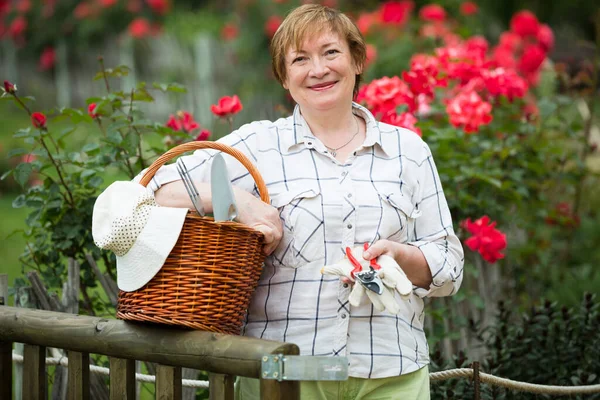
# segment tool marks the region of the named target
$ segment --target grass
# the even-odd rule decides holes
[[[0,224],[0,239],[2,244],[0,247],[0,258],[3,262],[0,265],[0,273],[9,275],[9,286],[13,285],[14,279],[23,275],[22,268],[19,261],[19,257],[25,246],[25,240],[22,235],[16,231],[23,230],[26,226],[24,221],[28,212],[26,209],[16,209],[12,208],[12,199],[17,196],[13,194],[5,194],[0,197],[0,214],[2,217],[2,224]],[[12,299],[10,299],[8,304],[12,304]]]

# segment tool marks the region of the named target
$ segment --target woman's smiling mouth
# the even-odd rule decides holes
[[[316,91],[322,91],[327,90],[333,87],[337,82],[338,81],[330,81],[332,82],[327,82],[311,86],[309,88]]]

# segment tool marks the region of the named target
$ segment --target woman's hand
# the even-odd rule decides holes
[[[417,247],[388,240],[383,239],[374,243],[363,254],[364,260],[370,260],[385,254],[393,258],[398,264],[412,283],[417,286],[428,289],[432,282],[432,275],[428,264],[422,252]]]
[[[271,254],[275,249],[281,240],[283,233],[283,227],[278,210],[274,207],[265,203],[251,194],[241,189],[233,187],[236,200],[236,204],[238,211],[238,221],[251,227],[263,233],[265,238],[265,244],[263,251],[265,255]]]
[[[282,237],[283,229],[278,210],[270,205],[265,203],[251,194],[239,188],[233,186],[233,190],[236,201],[238,212],[237,220],[241,223],[245,224],[263,233],[265,238],[265,245],[263,249],[264,254],[269,255],[274,251]],[[193,206],[182,181],[178,180],[164,185],[155,193],[155,198],[157,203],[162,206],[188,208],[192,209]],[[213,211],[212,202],[212,197],[209,183],[199,182],[195,182],[200,194],[205,211],[209,213]]]

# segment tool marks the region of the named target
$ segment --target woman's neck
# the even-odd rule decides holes
[[[312,112],[308,110],[301,110],[302,115],[314,136],[320,139],[329,146],[336,146],[345,142],[356,132],[358,124],[357,118],[353,114],[351,105],[341,110],[333,110],[326,112]]]

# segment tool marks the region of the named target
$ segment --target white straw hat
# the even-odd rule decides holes
[[[119,289],[129,292],[141,288],[153,278],[162,266],[178,239],[188,210],[184,208],[161,207],[156,204],[152,190],[132,181],[118,181],[110,185],[96,200],[93,211],[92,232],[94,240],[97,246],[103,249],[111,250],[115,253],[117,261],[117,282]]]

